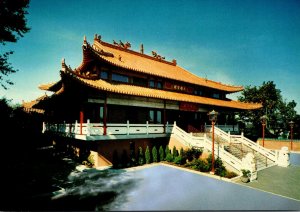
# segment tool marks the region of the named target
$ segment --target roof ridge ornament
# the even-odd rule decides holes
[[[156,51],[152,51],[152,53],[153,57],[158,59],[161,60],[165,60],[165,57],[160,56],[162,55],[157,54],[157,52]]]
[[[65,58],[62,58],[61,65],[62,63],[62,71],[64,71],[65,72],[67,68],[67,67],[65,63]]]

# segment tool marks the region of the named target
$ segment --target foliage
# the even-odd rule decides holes
[[[273,81],[263,82],[263,83],[260,87],[254,86],[247,86],[242,92],[242,96],[238,96],[238,100],[244,102],[248,102],[261,103],[263,107],[258,110],[251,110],[240,112],[238,115],[238,120],[241,124],[245,125],[245,132],[246,136],[251,138],[254,140],[261,136],[261,122],[260,117],[264,115],[268,116],[268,120],[266,124],[266,137],[278,137],[281,130],[289,130],[288,122],[292,120],[296,122],[295,131],[296,133],[299,128],[299,115],[295,112],[296,103],[293,99],[290,103],[284,100],[279,89],[277,89]]]
[[[191,160],[197,159],[201,156],[202,152],[202,150],[201,149],[191,148],[185,151],[182,151],[182,157],[186,158],[189,161],[193,161]]]
[[[174,160],[178,155],[178,149],[177,151],[176,146],[174,146],[172,152]]]
[[[206,172],[210,171],[210,167],[209,163],[205,160],[197,159],[193,159],[193,160],[185,165],[187,167],[189,167],[195,170],[201,171],[202,172]]]
[[[82,164],[87,166],[91,168],[93,167],[95,163],[94,156],[91,154],[90,154],[87,159],[88,160],[84,160],[82,163]]]
[[[180,155],[174,158],[174,163],[180,165],[184,165],[186,160],[181,156]]]
[[[170,155],[171,152],[168,145],[167,145],[165,149],[165,157],[167,157],[169,153]],[[165,159],[166,159],[166,158]]]
[[[172,154],[170,153],[168,153],[165,159],[167,162],[173,162],[173,158],[174,159]]]
[[[250,170],[243,169],[241,170],[242,172],[242,176],[245,177],[250,177],[251,173]]]
[[[154,146],[152,149],[152,154],[153,162],[158,162],[158,155],[157,148]]]
[[[27,9],[29,6],[29,0],[0,0],[0,18],[1,22],[0,29],[0,44],[5,45],[6,42],[17,42],[18,38],[21,37],[30,30],[27,26],[27,21],[24,15],[28,14]],[[14,53],[12,51],[8,51],[0,54],[0,83],[3,88],[7,89],[6,84],[11,85],[14,83],[8,79],[4,79],[8,74],[15,73],[17,70],[14,69],[8,61],[10,55]]]
[[[165,157],[164,151],[162,146],[160,146],[159,151],[159,161],[163,161]]]
[[[149,146],[147,146],[146,149],[145,154],[146,164],[150,164],[151,162],[151,156],[149,148]]]
[[[143,150],[142,147],[139,147],[138,162],[139,165],[143,165],[145,163],[144,158]]]

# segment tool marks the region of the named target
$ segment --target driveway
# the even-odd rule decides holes
[[[106,209],[111,210],[199,210],[300,210],[300,201],[295,200],[244,186],[234,183],[228,182],[194,173],[163,165],[155,165],[129,172],[125,174],[136,181],[135,186],[118,196],[112,204],[108,205]]]

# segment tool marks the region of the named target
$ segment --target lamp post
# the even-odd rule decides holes
[[[289,122],[290,128],[291,139],[290,143],[291,147],[291,152],[293,148],[293,132],[294,122],[292,121]]]
[[[214,158],[214,127],[215,123],[217,120],[217,118],[218,112],[217,112],[213,110],[208,113],[209,119],[211,121],[212,125],[212,166],[211,173],[214,174],[214,161],[215,163]]]
[[[268,116],[264,115],[259,119],[261,119],[262,127],[262,132],[263,146],[264,148],[264,141],[265,133],[265,129],[267,117]]]

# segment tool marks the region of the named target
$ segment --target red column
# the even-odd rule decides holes
[[[262,127],[262,134],[263,138],[262,136],[263,142],[263,146],[264,148],[264,144],[265,130],[265,124],[263,122]]]
[[[82,130],[84,119],[84,115],[83,108],[80,112],[80,135],[82,135]]]
[[[164,104],[163,117],[164,121],[163,119],[164,127],[164,133],[166,133],[166,102],[164,99]]]
[[[293,127],[291,125],[291,152],[293,148]]]
[[[214,173],[214,124],[215,124],[213,120],[212,123],[212,168],[211,172]]]
[[[104,108],[103,113],[104,111],[103,118],[103,135],[106,135],[107,133],[107,97],[105,97],[104,106]]]

